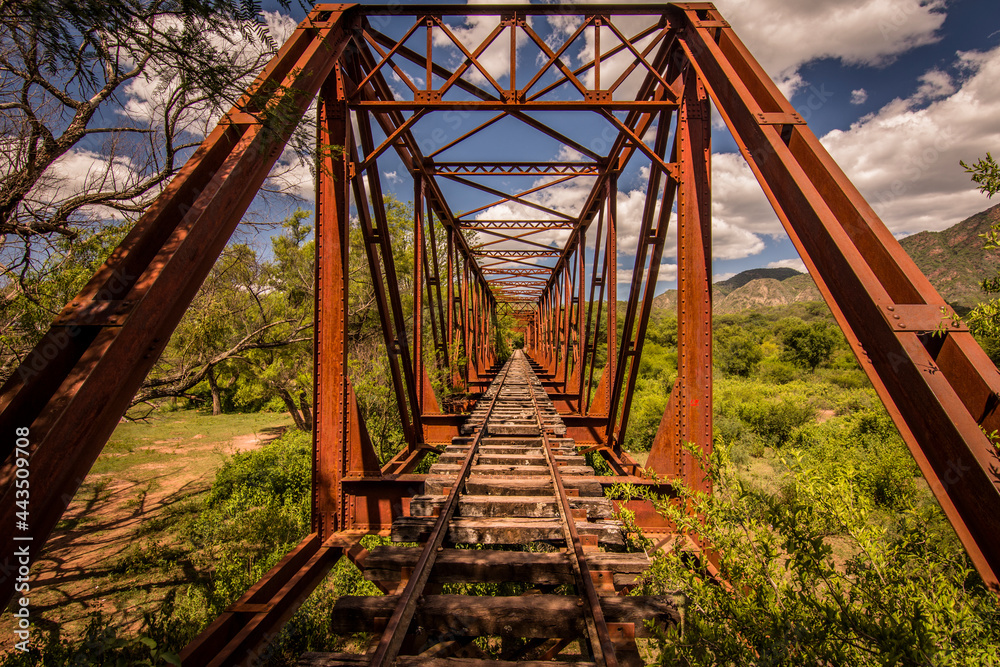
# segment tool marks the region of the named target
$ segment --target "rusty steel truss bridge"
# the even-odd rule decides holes
[[[913,262],[710,2],[664,5],[317,5],[1,389],[3,600],[10,600],[17,568],[10,555],[27,540],[36,558],[296,128],[316,100],[317,140],[312,532],[183,651],[185,665],[225,665],[251,663],[341,556],[350,558],[389,595],[338,601],[332,623],[343,632],[373,632],[367,653],[308,656],[309,664],[479,665],[472,638],[510,635],[522,641],[497,665],[560,659],[579,664],[636,664],[635,638],[644,632],[641,619],[676,620],[669,600],[621,598],[643,562],[613,550],[615,505],[635,511],[636,524],[661,545],[672,539],[671,528],[647,500],[606,501],[601,489],[624,481],[668,495],[678,481],[705,492],[712,490],[686,443],[712,450],[711,205],[711,114],[717,109],[976,567],[994,589],[1000,574],[1000,495],[997,452],[986,434],[1000,429],[1000,374],[964,325]],[[348,372],[349,251],[352,227],[361,233],[407,446],[381,466],[360,415]],[[678,377],[644,469],[621,450],[673,210],[677,241]],[[405,318],[379,163],[392,151],[413,182],[413,317]],[[619,248],[619,176],[637,165],[647,170],[644,205],[629,247]],[[14,433],[30,428],[31,529],[15,531],[17,462]],[[493,598],[437,594],[450,582],[519,581],[538,588],[539,595]],[[513,317],[525,347],[503,366],[494,354],[498,315]],[[448,376],[470,396],[471,415],[436,399],[430,377]],[[499,129],[518,126],[559,158],[534,160]],[[453,549],[459,544],[521,544],[534,541],[556,545],[548,552]],[[362,550],[360,537],[374,532],[422,545]],[[618,251],[635,256],[629,289],[618,292]],[[580,194],[572,207],[555,204],[548,193],[569,184]],[[604,127],[600,142],[573,137],[575,122]],[[582,461],[584,452],[599,455],[615,474],[601,477]],[[484,37],[471,40],[459,25],[473,15]],[[413,472],[431,451],[441,455],[427,475]],[[711,548],[689,541],[685,546],[710,561]],[[544,20],[561,27],[542,38]]]

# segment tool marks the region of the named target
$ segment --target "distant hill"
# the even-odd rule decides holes
[[[993,275],[1000,266],[1000,250],[983,250],[983,241],[978,235],[988,232],[992,224],[1000,219],[1000,205],[996,205],[940,232],[919,232],[903,239],[899,242],[945,299],[955,307],[970,308],[983,300],[984,296],[979,286],[982,279]]]
[[[769,279],[779,281],[783,281],[794,276],[803,275],[801,272],[791,268],[759,268],[744,271],[726,280],[715,283],[715,285],[720,292],[727,294],[741,287],[754,280],[761,279]]]
[[[940,232],[921,232],[900,240],[902,246],[945,299],[961,312],[979,303],[984,297],[978,285],[983,278],[994,274],[1000,264],[1000,250],[985,251],[979,235],[986,233],[994,222],[1000,220],[1000,205],[996,205]],[[713,285],[713,310],[720,314],[737,312],[748,309],[785,305],[797,302],[820,300],[821,294],[810,276],[789,268],[761,268],[748,270]],[[676,308],[676,290],[668,290],[654,299],[654,308]]]

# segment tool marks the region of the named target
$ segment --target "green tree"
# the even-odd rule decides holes
[[[998,340],[1000,336],[1000,299],[993,297],[975,307],[966,317],[972,332],[989,343],[987,348],[999,349]],[[971,175],[971,180],[977,184],[980,190],[990,198],[1000,190],[1000,166],[989,153],[971,166],[960,160],[960,163]],[[980,236],[984,239],[984,248],[988,250],[1000,248],[1000,222],[995,222],[987,233]],[[981,280],[981,288],[986,295],[1000,294],[1000,271],[995,275]]]
[[[309,400],[311,377],[313,242],[309,238],[312,228],[305,223],[310,214],[299,209],[282,223],[283,233],[272,238],[273,261],[261,261],[255,249],[245,244],[228,245],[175,331],[167,349],[133,400],[134,405],[171,397],[200,399],[206,392],[210,396],[214,415],[224,410],[226,406],[256,409],[276,398],[288,410],[298,428],[309,431],[311,420]]]
[[[0,376],[6,378],[17,366],[23,357],[48,329],[52,321],[78,292],[127,233],[127,225],[112,224],[96,229],[82,230],[76,239],[61,238],[56,240],[39,261],[24,265],[16,276],[9,276],[6,284],[0,283]]]
[[[983,584],[936,504],[911,505],[896,518],[886,519],[858,487],[857,471],[846,465],[836,470],[810,468],[799,461],[791,460],[786,492],[774,495],[739,481],[719,446],[709,467],[716,493],[702,494],[679,487],[680,499],[658,499],[657,508],[677,526],[677,532],[712,544],[718,575],[707,571],[707,563],[680,549],[657,555],[641,594],[683,593],[688,610],[684,624],[670,629],[660,637],[661,665],[941,665],[996,664],[1000,659],[1000,606],[994,593]]]
[[[715,331],[715,347],[713,351],[716,362],[720,369],[726,374],[747,377],[753,374],[764,355],[759,336],[743,327],[731,326],[724,326]]]
[[[785,329],[782,335],[782,342],[784,346],[784,356],[798,366],[814,371],[822,363],[830,358],[837,342],[837,336],[828,323],[821,321],[815,321],[809,324],[801,323],[797,325],[792,325]]]
[[[3,136],[4,156],[0,176],[0,296],[4,320],[26,335],[6,337],[3,347],[5,376],[10,372],[9,357],[22,357],[46,330],[34,321],[43,310],[54,314],[73,296],[71,292],[54,304],[52,271],[71,270],[69,283],[79,286],[77,267],[89,267],[82,277],[87,278],[116,245],[105,245],[95,264],[81,256],[92,254],[94,242],[121,236],[156,197],[208,131],[209,124],[236,101],[276,47],[261,22],[259,0],[0,0],[0,132]],[[88,161],[90,165],[69,168],[62,161],[72,158]],[[151,92],[133,105],[132,92],[144,89]]]

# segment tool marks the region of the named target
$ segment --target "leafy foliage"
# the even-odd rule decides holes
[[[970,329],[981,341],[995,363],[1000,359],[1000,299],[991,298],[972,309],[967,316]],[[985,158],[981,158],[972,166],[959,162],[972,175],[971,180],[979,185],[979,189],[990,197],[1000,191],[1000,166],[988,152]],[[981,236],[984,240],[984,250],[994,250],[1000,248],[1000,223],[994,223],[989,231]],[[980,284],[982,291],[988,295],[1000,294],[1000,273],[983,279]]]
[[[789,461],[787,485],[794,493],[772,494],[753,488],[734,475],[720,442],[709,468],[716,491],[712,496],[683,489],[679,501],[657,500],[657,507],[685,533],[709,541],[724,585],[718,585],[703,563],[678,551],[658,555],[640,593],[682,594],[688,611],[683,625],[660,635],[661,664],[696,665],[880,665],[895,664],[945,665],[992,664],[1000,659],[1000,608],[994,595],[981,582],[936,505],[907,505],[891,519],[880,514],[857,484],[854,468],[819,469],[794,458]]]
[[[980,191],[991,197],[1000,190],[1000,165],[992,157],[990,153],[987,153],[985,158],[981,158],[972,165],[968,165],[964,161],[960,161],[960,165],[965,168],[966,172],[972,174],[971,180],[979,186]]]
[[[796,364],[813,372],[822,363],[830,359],[833,350],[837,342],[837,336],[830,326],[826,322],[818,321],[810,324],[794,325],[785,330],[782,341],[785,347],[785,357]]]
[[[713,354],[719,367],[727,374],[745,377],[749,376],[754,372],[764,356],[760,340],[752,333],[743,328],[734,326],[719,327],[715,332],[715,344],[713,350]]]

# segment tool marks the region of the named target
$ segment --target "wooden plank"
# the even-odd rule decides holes
[[[415,656],[400,656],[396,663],[398,667],[552,667],[556,665],[560,667],[597,667],[596,663],[584,661],[560,661],[556,664],[552,661],[519,661],[515,662],[464,658],[441,658],[428,660]]]
[[[554,493],[551,479],[503,479],[486,476],[470,475],[466,483],[466,492],[477,495],[550,495]],[[579,489],[579,496],[603,497],[602,485],[595,478],[585,479],[567,477],[564,481],[564,485],[569,489]],[[426,493],[434,493],[429,487],[425,486]]]
[[[563,551],[544,553],[472,549],[447,549],[440,553],[430,579],[433,583],[481,583],[524,582],[547,585],[573,583],[573,573],[567,556]],[[362,556],[357,563],[366,578],[373,581],[395,582],[400,580],[403,568],[412,568],[419,556],[419,549],[411,547],[377,546]],[[649,567],[650,561],[645,553],[628,553],[598,552],[588,555],[588,564],[595,570],[613,572],[617,588],[635,584],[635,577]]]
[[[463,495],[460,499],[458,515],[468,517],[533,517],[537,518],[558,516],[556,500],[551,496],[499,496]],[[586,509],[588,519],[613,519],[613,509],[610,501],[601,497],[572,497],[570,501],[572,509]],[[410,516],[425,517],[435,516],[444,502],[444,495],[419,495],[410,499]]]
[[[577,596],[545,595],[489,597],[483,596],[427,595],[416,612],[414,622],[431,631],[451,633],[455,636],[480,636],[497,635],[532,638],[580,637],[585,633],[582,600]],[[636,637],[651,637],[651,633],[643,621],[651,620],[661,624],[677,624],[680,620],[677,601],[667,596],[601,596],[601,606],[609,623],[635,623]],[[331,616],[331,630],[338,634],[371,631],[376,618],[388,616],[395,607],[397,596],[362,597],[345,595],[335,602]]]
[[[447,539],[456,544],[512,545],[538,541],[565,541],[561,522],[552,519],[515,517],[511,518],[454,518],[449,525]],[[417,542],[426,540],[435,522],[435,517],[400,517],[392,523],[392,540],[396,542]],[[581,535],[595,535],[600,545],[624,546],[620,523],[609,521],[579,521],[576,526]]]

